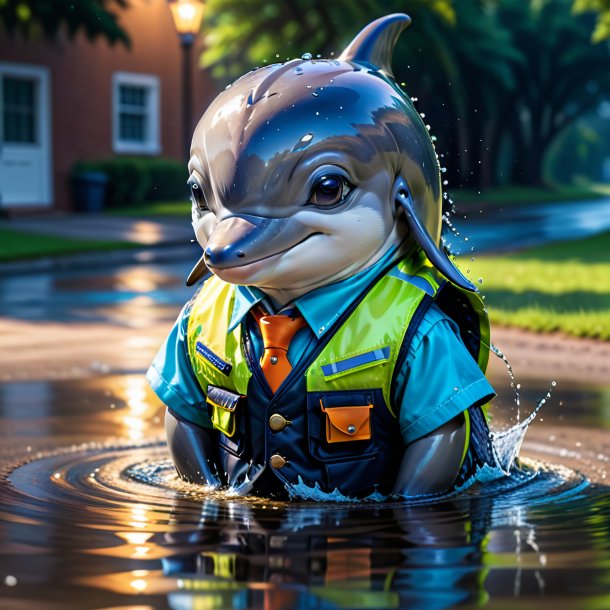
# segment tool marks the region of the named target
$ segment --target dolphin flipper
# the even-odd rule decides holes
[[[213,458],[216,452],[216,441],[213,437],[212,431],[175,417],[170,411],[166,408],[165,421],[165,429],[169,450],[178,475],[186,481],[210,486],[216,488],[220,487],[221,482],[217,473],[217,460]]]
[[[464,417],[460,415],[422,438],[407,446],[394,487],[394,493],[403,496],[411,497],[445,492],[450,489],[459,473],[464,455],[464,451],[467,441],[467,429]]]
[[[403,178],[398,178],[395,183],[394,188],[394,197],[395,201],[405,212],[406,220],[410,230],[416,241],[420,246],[429,260],[440,272],[455,285],[470,292],[478,292],[477,288],[464,276],[448,257],[443,248],[438,246],[432,238],[413,207],[413,202],[407,185]]]

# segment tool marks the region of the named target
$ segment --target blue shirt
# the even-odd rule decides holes
[[[433,304],[425,314],[414,334],[402,368],[396,372],[396,383],[392,390],[392,401],[399,413],[399,424],[404,442],[408,444],[426,435],[475,404],[483,404],[494,396],[494,391],[461,340],[455,323]],[[210,427],[204,393],[191,368],[186,337],[190,304],[186,304],[149,370],[147,376],[150,385],[162,401],[177,414],[201,426]],[[390,252],[373,266],[345,280],[316,289],[296,299],[291,306],[297,307],[308,324],[294,336],[288,350],[288,358],[293,366],[315,348],[317,342],[391,261],[394,253]],[[261,302],[269,312],[271,306],[265,299],[264,293],[253,287],[235,286],[235,298],[229,332],[239,325],[253,306]],[[262,357],[263,345],[255,324],[249,325],[253,351],[257,358]]]

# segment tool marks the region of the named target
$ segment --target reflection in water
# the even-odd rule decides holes
[[[181,610],[189,608],[264,608],[270,610],[293,608],[448,608],[460,604],[483,605],[489,598],[510,600],[516,595],[526,608],[550,587],[557,594],[578,594],[581,601],[596,600],[606,589],[605,569],[610,557],[610,496],[605,488],[591,487],[583,477],[564,467],[542,467],[540,463],[527,462],[524,472],[438,504],[417,506],[399,502],[322,505],[236,498],[179,481],[161,443],[139,447],[81,447],[50,453],[10,470],[0,506],[0,519],[9,537],[0,554],[0,570],[15,575],[24,586],[13,593],[37,608],[52,608],[45,583],[52,583],[65,608],[106,608],[137,604]],[[95,605],[83,604],[83,590],[96,590]],[[578,567],[576,579],[564,578],[577,553]]]
[[[522,608],[541,608],[541,595],[578,597],[578,608],[607,609],[607,566],[610,562],[610,497],[606,488],[592,485],[567,467],[540,468],[535,462],[522,476],[514,473],[508,481],[482,486],[448,502],[414,507],[399,503],[341,504],[272,503],[261,499],[233,498],[181,482],[175,475],[164,445],[154,439],[161,432],[160,405],[139,375],[111,375],[76,381],[10,382],[0,392],[0,407],[13,460],[21,459],[19,467],[6,466],[0,508],[0,522],[4,543],[0,551],[0,581],[13,576],[18,584],[4,588],[0,607],[79,610],[138,606],[179,610],[205,608],[428,608],[439,609],[462,605],[511,604],[516,595]],[[561,387],[562,406],[552,405],[527,436],[525,449],[553,462],[584,470],[594,479],[603,480],[610,450],[603,431],[596,437],[591,429],[549,427],[564,411],[570,422],[598,422],[607,406],[607,388]],[[18,438],[36,440],[39,429],[64,450],[27,450]],[[528,383],[521,394],[525,405],[531,405],[547,382]],[[89,445],[71,444],[68,433],[97,440]],[[31,417],[33,402],[38,402],[34,424]],[[504,400],[514,400],[510,390]],[[550,596],[546,606],[556,605]]]
[[[152,406],[147,400],[148,390],[148,385],[144,376],[138,375],[130,375],[125,377],[122,384],[118,386],[117,391],[118,398],[123,398],[127,411],[122,417],[121,422],[123,424],[124,432],[121,436],[126,437],[133,441],[137,441],[142,439],[144,435],[144,431],[150,422],[152,412],[157,409],[156,405]]]
[[[52,275],[44,274],[0,277],[0,315],[17,319],[55,321],[71,324],[82,321],[106,322],[134,327],[145,327],[155,320],[170,320],[176,316],[177,311],[190,297],[193,291],[184,285],[184,279],[190,267],[188,259],[183,262],[153,265],[131,265],[105,269],[64,271]]]

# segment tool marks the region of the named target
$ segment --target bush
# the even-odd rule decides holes
[[[187,170],[183,163],[172,160],[161,158],[149,159],[147,165],[151,174],[150,179],[150,183],[146,198],[147,201],[163,201],[188,199],[189,194],[186,184],[188,176]]]
[[[158,158],[116,157],[111,159],[89,162],[80,162],[75,165],[72,172],[73,176],[89,171],[103,172],[108,178],[108,185],[106,199],[106,205],[111,208],[128,207],[142,204],[148,201],[188,198],[188,193],[186,187],[186,170],[183,164],[172,159]]]

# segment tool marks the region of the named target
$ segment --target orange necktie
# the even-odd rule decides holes
[[[258,321],[264,346],[264,353],[260,362],[262,370],[273,393],[275,393],[292,369],[287,356],[288,347],[293,337],[298,330],[306,326],[305,320],[296,311],[296,318],[284,315],[263,315],[259,312],[253,311]]]

